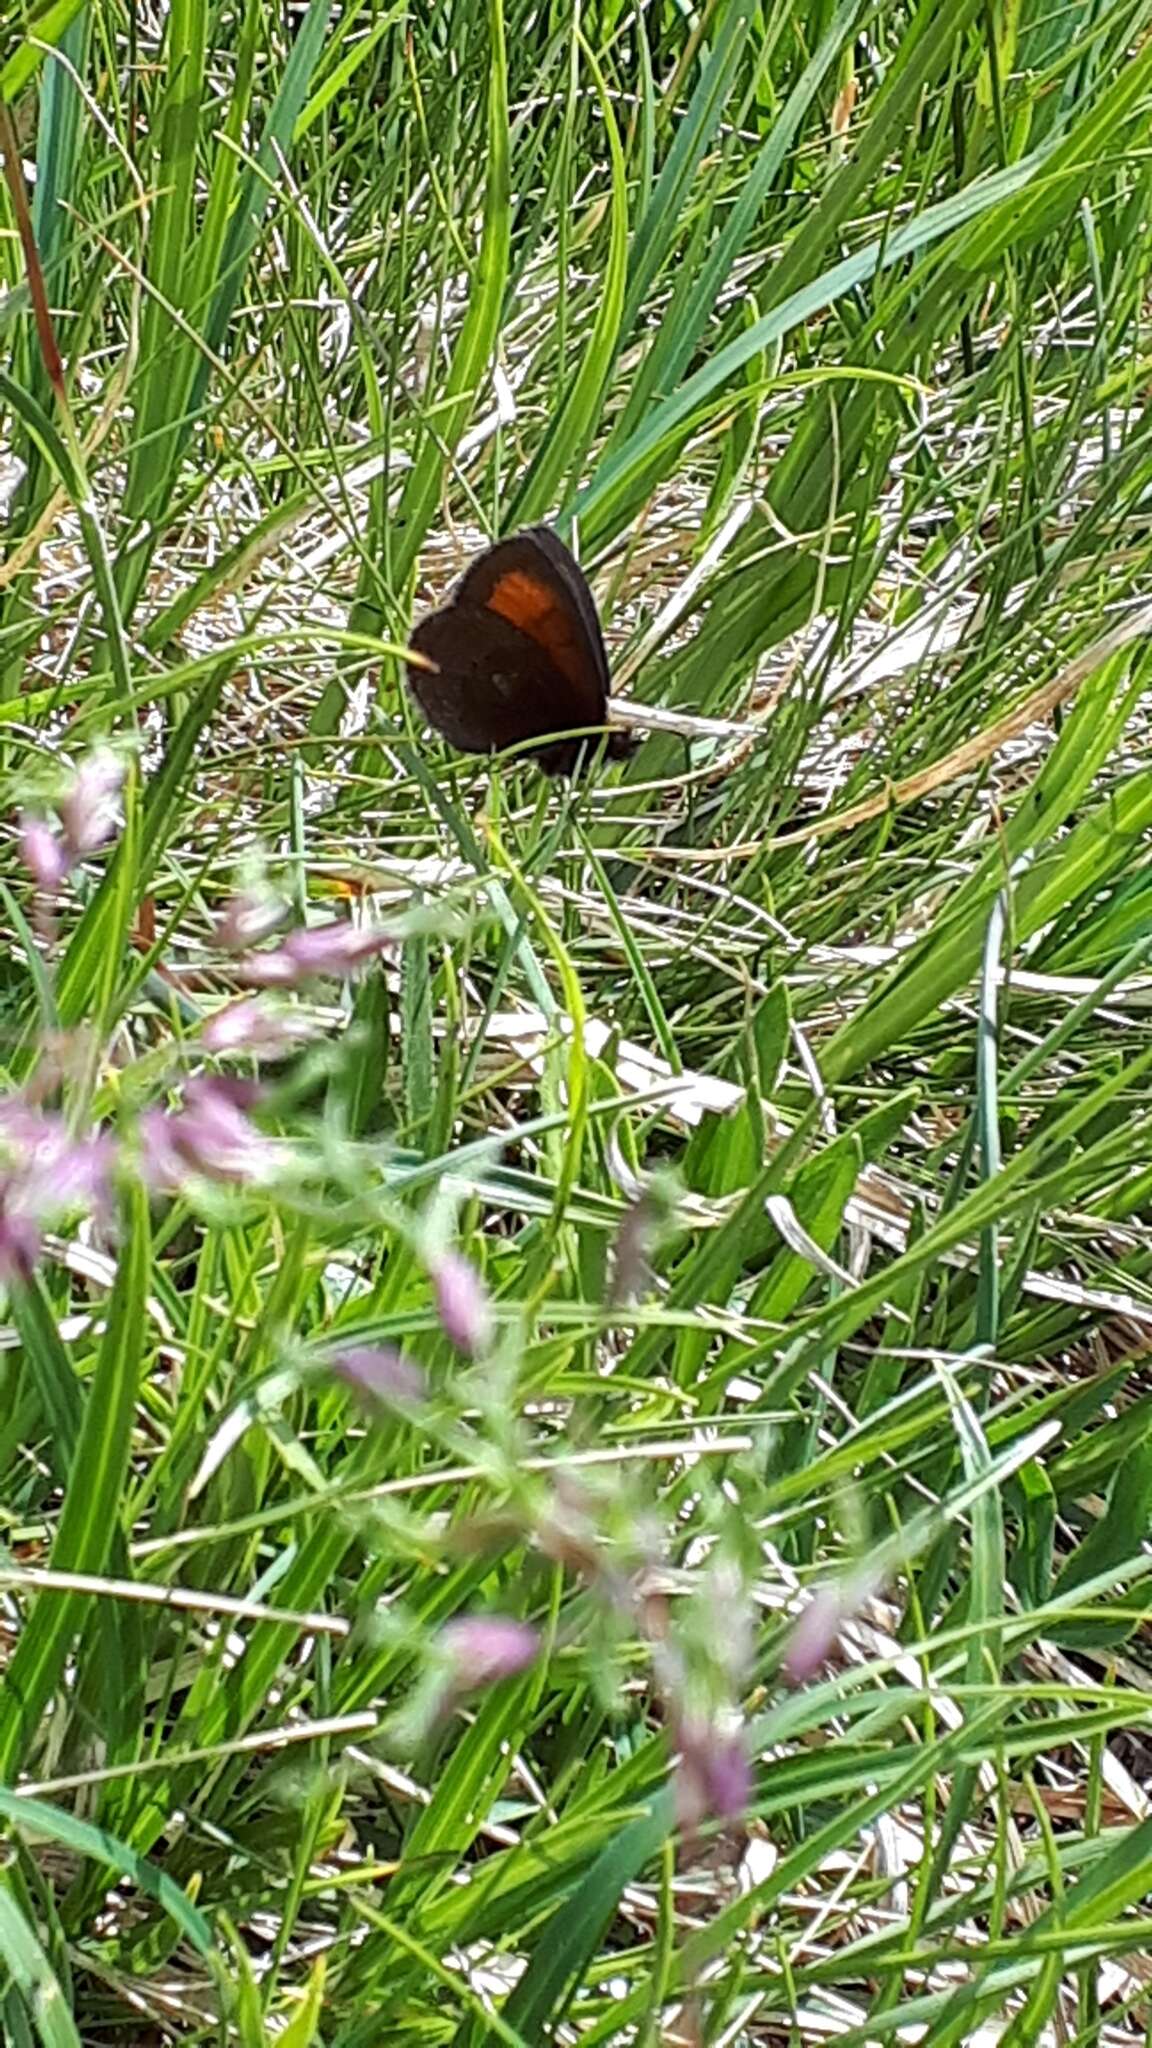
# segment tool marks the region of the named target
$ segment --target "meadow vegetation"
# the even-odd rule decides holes
[[[751,2048],[1152,2040],[1149,1577],[1152,1500],[1152,912],[1149,0],[292,0],[33,0],[0,23],[0,752],[6,825],[0,874],[0,2034],[18,2048],[140,2043]],[[402,680],[407,632],[488,538],[546,519],[576,548],[599,599],[620,702],[683,716],[582,780],[455,755],[422,729]]]

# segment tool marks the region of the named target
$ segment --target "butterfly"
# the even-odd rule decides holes
[[[475,558],[445,605],[418,622],[409,646],[435,668],[407,664],[408,685],[425,718],[459,751],[489,754],[525,744],[544,773],[570,775],[601,753],[620,759],[632,749],[632,734],[608,727],[603,736],[571,730],[607,727],[610,674],[599,618],[590,586],[571,552],[549,527],[539,524],[495,544]]]

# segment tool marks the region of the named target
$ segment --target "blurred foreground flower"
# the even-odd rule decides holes
[[[511,1616],[463,1616],[446,1624],[440,1631],[438,1643],[447,1665],[452,1690],[469,1690],[484,1687],[527,1670],[537,1659],[540,1649],[540,1638],[537,1629]]]
[[[421,1368],[393,1346],[349,1346],[333,1354],[328,1361],[331,1370],[370,1404],[412,1406],[425,1401],[428,1393],[427,1379]]]
[[[314,1035],[314,1024],[300,1010],[285,1006],[275,1007],[256,998],[243,998],[214,1013],[203,1026],[202,1041],[207,1050],[219,1055],[244,1054],[266,1059],[282,1057]]]
[[[489,1296],[477,1271],[463,1255],[452,1249],[440,1254],[432,1264],[431,1271],[440,1323],[453,1345],[467,1356],[474,1357],[490,1349],[494,1331],[494,1324]]]
[[[86,855],[101,848],[113,834],[119,819],[119,797],[125,774],[124,762],[111,749],[98,749],[82,759],[54,804],[60,821],[59,831],[45,817],[24,813],[20,822],[19,857],[39,890],[46,895],[56,895],[76,864]]]
[[[735,1558],[722,1555],[703,1572],[690,1600],[678,1609],[675,1629],[660,1634],[652,1646],[653,1672],[665,1701],[669,1738],[677,1753],[673,1781],[679,1824],[690,1835],[706,1820],[734,1821],[744,1813],[751,1795],[752,1775],[739,1699],[753,1663],[754,1638],[750,1592]]]
[[[183,1185],[191,1175],[235,1183],[266,1184],[281,1175],[293,1162],[292,1149],[262,1133],[247,1113],[262,1097],[256,1083],[205,1075],[187,1083],[183,1108],[174,1112],[158,1109],[144,1111],[139,1120],[142,1176],[155,1188],[171,1191]]]
[[[41,818],[22,816],[20,829],[19,850],[22,864],[31,876],[37,888],[48,895],[56,894],[69,874],[72,864],[63,841],[46,821]]]
[[[0,1281],[28,1280],[41,1253],[43,1231],[73,1211],[100,1211],[108,1203],[116,1148],[111,1135],[92,1131],[76,1136],[59,1115],[41,1110],[16,1097],[0,1105]]]
[[[74,861],[100,848],[112,836],[119,819],[119,798],[125,775],[125,763],[108,748],[100,748],[79,762],[72,782],[58,802],[57,807],[63,828],[65,844]]]
[[[343,977],[351,974],[396,944],[394,934],[380,926],[358,926],[341,919],[314,926],[301,926],[287,933],[278,948],[247,955],[242,964],[245,978],[256,987],[294,987],[302,981],[318,976]]]
[[[240,951],[259,943],[270,936],[287,922],[291,908],[284,899],[268,887],[253,886],[240,892],[228,900],[215,925],[215,941],[227,951]]]
[[[785,1683],[796,1687],[808,1683],[828,1661],[836,1647],[845,1625],[878,1590],[882,1582],[882,1574],[862,1567],[851,1576],[819,1586],[801,1611],[781,1658],[780,1674]]]
[[[675,1219],[679,1195],[679,1185],[672,1174],[661,1170],[653,1174],[646,1185],[630,1204],[621,1221],[613,1249],[608,1299],[610,1307],[621,1307],[640,1298],[652,1288],[654,1278],[649,1259]]]
[[[687,1833],[693,1833],[707,1819],[732,1823],[743,1817],[751,1799],[752,1775],[743,1726],[737,1722],[727,1725],[717,1720],[686,1720],[675,1731],[679,1754],[675,1771],[674,1784],[678,1825]]]
[[[39,1221],[24,1208],[19,1190],[15,1190],[6,1182],[0,1182],[0,1283],[7,1287],[30,1280],[41,1255],[43,1238]]]
[[[516,1677],[530,1669],[540,1655],[541,1641],[538,1632],[526,1622],[504,1615],[463,1615],[445,1624],[430,1643],[423,1637],[426,1653],[423,1671],[400,1709],[388,1719],[390,1739],[401,1753],[410,1753],[446,1722],[465,1694]],[[394,1630],[401,1624],[401,1616],[392,1608],[387,1623]],[[409,1640],[415,1645],[414,1631]]]

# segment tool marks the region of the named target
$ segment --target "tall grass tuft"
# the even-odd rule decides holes
[[[6,806],[0,1005],[0,2033],[13,2043],[480,2044],[1139,2043],[1149,2039],[1148,1618],[1152,1292],[1149,246],[1152,11],[1145,0],[733,0],[213,6],[60,0],[16,9],[0,34],[0,749]],[[449,752],[420,727],[402,680],[407,631],[489,538],[543,519],[578,550],[602,610],[621,704],[666,713],[626,763],[572,784]]]

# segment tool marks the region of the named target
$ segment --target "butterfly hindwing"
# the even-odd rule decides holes
[[[582,721],[567,716],[566,701],[570,693],[568,682],[534,641],[497,614],[482,607],[457,603],[424,619],[410,636],[413,649],[436,664],[436,673],[409,665],[409,684],[426,718],[454,746],[465,752],[488,753],[536,740]]]

